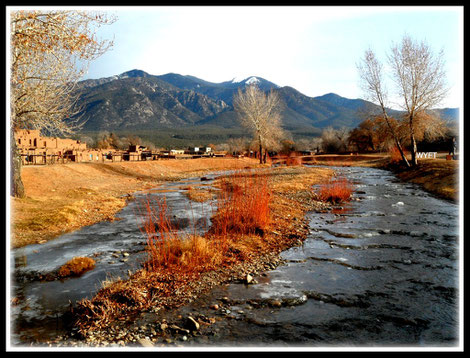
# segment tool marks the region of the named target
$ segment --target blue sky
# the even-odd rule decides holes
[[[356,65],[366,49],[371,47],[384,62],[392,45],[400,40],[406,34],[417,40],[425,40],[436,53],[443,48],[445,53],[447,76],[450,89],[448,98],[440,107],[458,107],[463,103],[463,7],[358,7],[326,6],[292,7],[202,7],[156,7],[104,7],[91,9],[109,12],[117,16],[118,20],[113,24],[99,29],[98,36],[104,39],[114,38],[114,48],[92,63],[85,78],[95,78],[111,76],[133,69],[140,69],[155,75],[172,72],[184,75],[192,75],[211,82],[220,82],[252,76],[260,76],[281,86],[291,86],[308,96],[314,97],[333,92],[348,98],[362,98]]]

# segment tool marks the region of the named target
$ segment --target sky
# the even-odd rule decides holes
[[[400,41],[405,34],[418,41],[425,40],[436,53],[443,48],[445,55],[447,78],[450,89],[448,97],[441,107],[461,107],[463,102],[463,6],[435,7],[347,6],[271,6],[247,7],[241,6],[135,7],[99,7],[91,9],[104,11],[116,16],[117,20],[113,24],[99,28],[97,34],[100,39],[114,39],[113,49],[91,63],[86,78],[98,78],[116,75],[132,69],[139,69],[154,75],[173,73],[195,76],[210,82],[220,82],[258,76],[282,86],[291,86],[308,96],[313,97],[332,92],[348,98],[365,98],[360,88],[356,65],[369,47],[385,63],[392,46]]]

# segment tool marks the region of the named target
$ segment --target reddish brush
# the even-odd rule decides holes
[[[141,231],[147,236],[147,242],[148,260],[146,264],[146,268],[151,270],[156,266],[167,266],[171,265],[174,258],[171,251],[171,243],[177,240],[177,236],[174,232],[171,222],[168,218],[166,200],[161,201],[155,200],[153,205],[148,199],[144,204],[146,210]]]
[[[213,219],[211,230],[214,234],[225,236],[232,233],[241,234],[263,234],[269,223],[269,206],[271,195],[267,177],[256,174],[245,175],[239,174],[234,174],[224,180],[222,184],[222,190],[218,197],[218,213]]]
[[[270,211],[269,206],[271,194],[268,182],[268,177],[256,174],[248,174],[236,173],[226,178],[222,183],[222,187],[217,200],[217,213],[212,219],[212,224],[209,235],[203,237],[193,234],[182,237],[178,234],[169,219],[168,210],[165,200],[161,201],[156,200],[152,203],[148,200],[140,206],[144,209],[140,216],[143,218],[141,230],[147,238],[147,244],[148,258],[145,264],[146,269],[150,271],[157,271],[163,269],[169,270],[174,273],[193,273],[200,272],[220,264],[234,234],[252,234],[263,235],[269,224]]]
[[[327,183],[320,185],[318,192],[318,196],[320,200],[329,202],[334,203],[338,203],[349,200],[352,194],[353,188],[346,178],[341,177],[335,180],[330,179]]]
[[[390,161],[390,162],[395,163],[399,163],[401,160],[402,162],[402,157],[398,148],[395,144],[394,146],[393,146],[389,149]],[[408,155],[407,151],[404,149],[402,149],[406,157]]]
[[[302,165],[302,157],[296,155],[292,153],[286,158],[286,165],[289,166],[298,166]]]
[[[206,238],[194,234],[182,236],[177,233],[176,229],[170,221],[166,201],[155,200],[152,204],[148,199],[144,204],[145,210],[143,224],[141,230],[147,238],[147,246],[148,258],[145,264],[145,268],[149,271],[155,271],[166,269],[174,273],[184,273],[186,274],[200,272],[204,270],[212,268],[219,263],[221,254],[218,250],[218,244],[209,242]]]

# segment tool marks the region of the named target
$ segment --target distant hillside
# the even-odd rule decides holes
[[[84,130],[156,129],[162,126],[183,126],[192,125],[204,119],[212,117],[229,109],[228,105],[221,100],[213,100],[206,96],[194,91],[180,89],[154,76],[149,75],[142,71],[138,72],[134,70],[115,77],[95,80],[87,80],[80,83],[80,104],[83,108],[82,114],[86,122]]]
[[[261,90],[267,91],[272,90],[278,93],[284,105],[282,113],[282,124],[284,128],[293,132],[318,133],[326,126],[354,128],[364,119],[362,114],[365,108],[377,107],[371,103],[361,99],[348,99],[332,93],[317,97],[308,97],[290,86],[281,87],[260,77],[252,76],[242,80],[236,80],[214,83],[191,76],[172,73],[157,76],[135,69],[119,75],[97,79],[90,79],[79,82],[78,89],[80,95],[79,102],[83,109],[81,116],[86,121],[83,131],[132,131],[155,130],[162,128],[194,128],[210,127],[212,131],[217,128],[238,128],[240,125],[232,106],[233,97],[239,89],[255,82]],[[458,117],[458,109],[447,108],[439,110],[442,115],[453,120]]]

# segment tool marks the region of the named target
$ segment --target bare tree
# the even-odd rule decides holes
[[[309,147],[311,147],[308,149],[311,149],[317,153],[317,154],[321,152],[320,151],[322,146],[322,141],[321,137],[315,137],[311,139]]]
[[[229,138],[227,142],[227,150],[232,154],[240,154],[244,153],[247,149],[249,141],[247,138]]]
[[[396,84],[400,98],[402,99],[401,107],[406,111],[406,118],[409,129],[409,134],[411,145],[411,160],[413,165],[417,165],[417,146],[415,132],[415,121],[418,115],[422,118],[426,112],[442,102],[447,94],[443,57],[444,55],[442,49],[436,56],[432,51],[425,41],[419,42],[415,41],[408,36],[404,36],[400,44],[394,46],[389,57],[389,61],[392,68],[393,78]]]
[[[324,151],[333,153],[342,152],[346,151],[348,147],[349,133],[349,129],[345,128],[334,129],[333,127],[326,127],[322,132],[321,138],[322,142],[321,146]]]
[[[263,153],[263,149],[270,148],[274,148],[280,141],[283,137],[283,131],[281,128],[281,117],[280,113],[281,103],[278,95],[272,91],[267,94],[260,90],[255,84],[247,86],[244,93],[240,88],[234,98],[233,104],[236,112],[237,112],[243,126],[251,131],[259,149],[259,153],[260,163],[266,163],[266,153]]]
[[[403,149],[402,144],[397,133],[390,122],[390,118],[387,112],[387,99],[388,97],[384,82],[383,73],[383,66],[379,61],[371,49],[365,51],[364,57],[357,65],[361,82],[361,86],[368,100],[380,106],[383,117],[387,125],[388,130],[395,142],[395,144],[399,151],[403,161],[408,168],[410,166]]]
[[[10,84],[10,132],[12,148],[12,195],[19,196],[24,195],[20,176],[21,162],[14,138],[14,130],[20,128],[39,129],[50,134],[72,134],[75,125],[69,120],[76,112],[76,98],[73,94],[74,86],[86,71],[89,62],[101,55],[111,47],[113,42],[97,40],[95,33],[99,26],[112,23],[114,19],[100,13],[68,10],[56,11],[20,11],[10,12],[10,63],[11,67]]]

